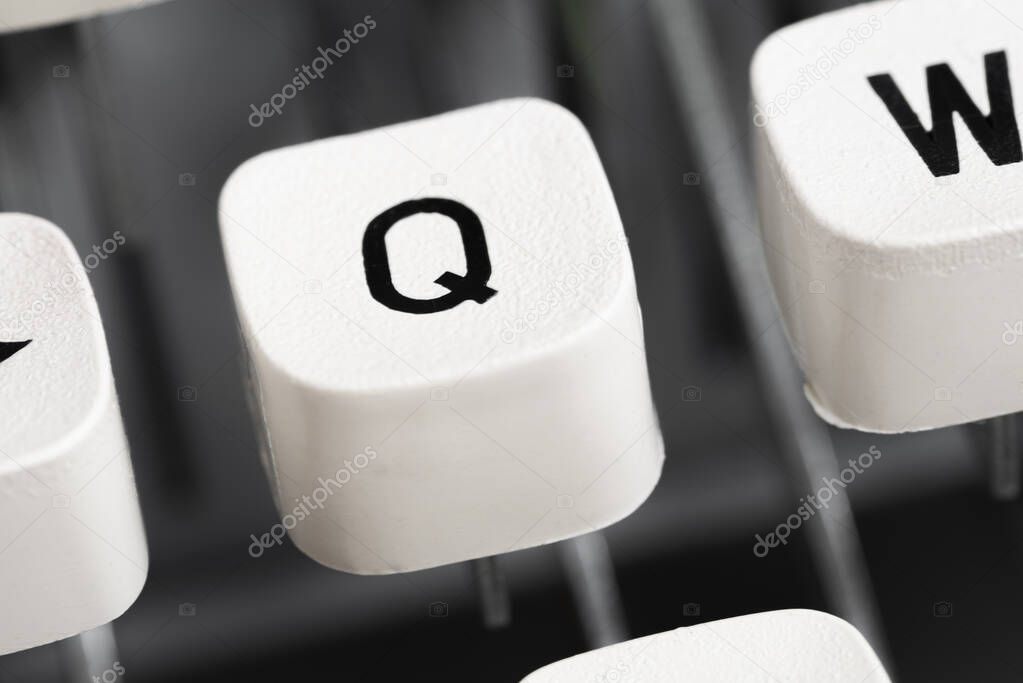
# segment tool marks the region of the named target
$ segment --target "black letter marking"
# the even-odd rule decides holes
[[[373,298],[391,309],[414,314],[434,313],[450,309],[469,299],[482,304],[498,292],[487,286],[492,270],[482,225],[478,217],[471,209],[456,201],[439,198],[428,198],[404,202],[387,210],[371,221],[364,236],[363,247],[364,264],[368,286]],[[418,213],[437,213],[447,216],[456,222],[460,231],[465,254],[467,273],[463,276],[446,271],[434,281],[450,291],[445,295],[429,300],[409,298],[398,292],[393,283],[385,240],[387,232],[399,221]]]
[[[31,343],[31,340],[27,341],[19,342],[0,342],[0,364],[7,360],[16,353]]]
[[[953,175],[959,172],[959,155],[953,117],[953,113],[958,112],[981,147],[996,166],[1023,162],[1023,150],[1015,114],[1006,53],[1002,51],[985,55],[986,78],[991,111],[987,117],[980,111],[948,64],[944,63],[927,66],[926,73],[933,124],[932,131],[926,131],[890,74],[880,74],[869,77],[869,82],[935,177]]]

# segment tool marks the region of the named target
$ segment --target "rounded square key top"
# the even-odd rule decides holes
[[[249,552],[258,556],[280,542],[286,528],[302,551],[327,566],[362,574],[407,571],[548,543],[601,528],[626,516],[644,500],[658,479],[664,451],[649,388],[634,276],[620,218],[594,147],[580,122],[556,104],[527,99],[496,102],[427,119],[273,151],[246,162],[227,183],[220,202],[224,247],[267,438],[265,460],[282,516],[281,524],[254,539]]]
[[[107,12],[136,9],[142,6],[164,0],[47,0],[43,2],[26,2],[22,0],[0,0],[0,33],[6,33],[80,20]]]
[[[1023,409],[1023,260],[1023,150],[1018,129],[1023,97],[1023,5],[1007,0],[905,1],[867,3],[790,26],[769,37],[756,53],[752,68],[754,120],[757,130],[757,171],[765,248],[775,289],[791,342],[807,377],[807,394],[821,416],[834,424],[877,432],[904,432],[969,422]]]
[[[133,603],[146,579],[148,559],[144,533],[102,325],[86,273],[72,245],[56,226],[34,216],[0,213],[0,492],[0,646],[0,654],[26,649],[73,635],[113,620]]]
[[[855,628],[838,618],[824,613],[806,610],[787,610],[750,615],[710,622],[636,639],[579,655],[547,666],[526,677],[522,683],[588,683],[592,681],[634,681],[638,683],[718,683],[724,681],[735,683],[767,683],[781,681],[789,683],[888,683],[889,679],[879,659]]]

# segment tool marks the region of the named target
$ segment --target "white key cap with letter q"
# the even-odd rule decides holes
[[[0,213],[0,497],[0,646],[0,655],[56,641],[109,622],[126,610],[140,593],[147,574],[148,557],[136,491],[102,326],[85,270],[70,242],[57,227],[42,219],[22,214]]]
[[[0,0],[0,33],[8,33],[81,20],[105,13],[130,10],[165,0],[46,0],[42,2],[27,2],[23,0]]]
[[[1023,270],[1023,162],[1019,126],[1023,95],[1023,6],[1010,0],[870,2],[783,28],[760,47],[752,66],[754,121],[757,128],[757,170],[765,246],[775,290],[791,341],[807,378],[807,394],[821,416],[834,424],[875,432],[907,432],[968,422],[1023,410]]]
[[[359,574],[409,571],[548,543],[602,528],[626,516],[644,500],[659,478],[664,450],[650,394],[634,276],[620,218],[594,147],[580,122],[561,107],[539,100],[507,100],[394,126],[277,150],[248,161],[229,179],[220,201],[224,248],[267,438],[264,457],[283,519],[274,532],[253,536],[253,555],[278,543],[285,527],[300,549],[326,566]]]
[[[592,681],[633,681],[637,683],[720,683],[768,683],[778,681],[790,683],[889,683],[889,678],[875,653],[856,629],[841,619],[824,613],[806,610],[784,610],[725,619],[636,639],[579,655],[547,666],[526,677],[522,683],[588,683]]]

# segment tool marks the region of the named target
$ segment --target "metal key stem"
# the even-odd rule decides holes
[[[56,645],[59,656],[62,678],[66,683],[91,683],[98,678],[104,681],[106,672],[111,672],[119,683],[124,681],[124,670],[119,660],[117,645],[112,624],[107,624],[59,642]]]
[[[987,451],[989,462],[989,485],[992,497],[999,501],[1010,501],[1019,497],[1021,482],[1021,455],[1016,415],[1007,415],[991,419],[987,425],[988,435]]]
[[[496,556],[475,559],[470,563],[478,588],[484,625],[489,630],[497,630],[505,628],[511,624],[511,606],[510,597],[505,577],[498,564],[498,560]]]
[[[559,552],[585,633],[587,644],[591,650],[628,640],[628,630],[609,548],[603,533],[598,531],[565,541],[558,545]]]

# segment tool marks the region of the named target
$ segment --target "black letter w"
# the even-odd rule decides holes
[[[867,79],[935,177],[958,174],[959,170],[959,156],[953,114],[958,112],[981,147],[996,166],[1023,162],[1023,149],[1015,115],[1006,53],[1002,51],[985,55],[985,64],[990,113],[987,117],[980,111],[948,64],[942,63],[927,67],[926,72],[933,126],[931,131],[926,131],[890,74],[878,74]]]

